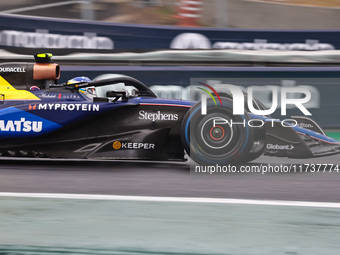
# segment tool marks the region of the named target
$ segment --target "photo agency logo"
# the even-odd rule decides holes
[[[312,108],[320,109],[320,94],[318,88],[301,81],[283,80],[279,78],[229,78],[191,78],[191,84],[190,95],[193,105],[183,121],[183,138],[187,151],[189,150],[191,162],[191,173],[199,173],[214,172],[208,169],[216,169],[216,173],[230,170],[222,167],[220,172],[217,166],[237,166],[237,173],[240,167],[244,163],[253,161],[268,152],[270,156],[285,157],[297,152],[306,155],[310,152],[300,151],[303,140],[297,133],[301,127],[301,123],[305,125],[317,125],[309,117],[313,114]],[[211,166],[216,168],[205,168]]]
[[[232,127],[234,125],[240,125],[252,127],[262,127],[266,122],[271,124],[273,126],[275,122],[281,122],[282,127],[288,127],[297,126],[298,122],[293,119],[286,119],[280,120],[266,117],[275,112],[277,108],[281,108],[281,116],[287,116],[287,107],[291,108],[292,105],[297,108],[306,116],[311,116],[311,114],[304,105],[310,101],[311,97],[311,93],[308,89],[301,87],[272,87],[272,97],[271,99],[272,103],[269,109],[260,106],[258,101],[253,96],[253,88],[248,86],[247,91],[243,91],[237,86],[229,84],[219,84],[219,87],[223,86],[226,89],[230,91],[227,97],[232,100],[232,115],[244,115],[246,111],[253,116],[249,121],[244,120],[241,122],[235,122],[232,117],[228,119],[216,116],[217,117],[212,118],[213,123],[213,127],[227,124]],[[220,94],[211,86],[205,83],[200,82],[198,83],[207,88],[197,87],[197,88],[203,91],[201,95],[201,115],[207,115],[208,109],[208,101],[207,94],[210,98],[214,103],[211,107],[218,105],[215,99],[216,96],[219,101],[220,105],[223,106]],[[300,94],[298,98],[288,96],[293,94]],[[213,94],[208,90],[209,88],[213,93]],[[280,97],[280,106],[279,103],[279,95]]]

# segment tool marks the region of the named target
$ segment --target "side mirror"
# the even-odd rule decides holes
[[[115,102],[119,100],[121,97],[123,101],[127,101],[129,97],[128,92],[126,91],[107,91],[106,93],[106,97],[114,97],[113,102]]]
[[[138,97],[140,94],[139,90],[135,89],[132,89],[131,94],[132,97]]]

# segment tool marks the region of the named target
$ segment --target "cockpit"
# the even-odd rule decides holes
[[[34,100],[39,98],[36,95],[40,90],[46,93],[80,93],[85,95],[85,97],[94,101],[111,102],[115,102],[119,100],[128,100],[139,96],[146,97],[156,97],[156,95],[143,83],[131,77],[116,74],[106,78],[91,81],[90,79],[76,79],[72,82],[58,84],[58,80],[60,76],[60,69],[59,65],[51,61],[52,54],[45,53],[35,55],[36,63],[5,63],[0,65],[1,70],[3,70],[0,80],[0,100],[2,103],[6,100]],[[85,77],[81,75],[79,78]]]

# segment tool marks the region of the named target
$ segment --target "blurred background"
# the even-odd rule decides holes
[[[155,25],[187,25],[209,27],[271,29],[335,29],[339,28],[340,20],[340,2],[335,0],[225,0],[105,0],[62,1],[48,0],[14,0],[0,2],[0,9],[3,13],[7,13],[36,16],[75,19],[79,19],[100,21],[118,23],[131,23]]]
[[[19,61],[32,61],[32,55],[43,52],[51,52],[54,56],[53,60],[60,64],[62,73],[60,83],[85,73],[92,79],[120,74],[133,76],[147,84],[160,98],[189,99],[190,86],[202,81],[213,86],[223,83],[231,83],[245,89],[252,85],[256,97],[261,100],[268,108],[271,104],[271,93],[264,93],[272,87],[299,86],[307,87],[312,93],[312,98],[308,106],[314,119],[334,136],[339,137],[340,121],[340,112],[332,110],[340,107],[338,96],[340,92],[340,1],[336,0],[92,0],[71,0],[67,1],[43,0],[14,0],[0,2],[0,62]],[[295,108],[291,108],[287,115],[297,115],[302,114]],[[274,113],[274,117],[281,117],[279,113]]]
[[[263,255],[282,254],[339,254],[339,204],[340,200],[339,171],[259,175],[261,174],[189,175],[189,163],[139,162],[86,162],[55,160],[27,161],[13,160],[0,163],[0,254],[202,254],[259,254]],[[148,85],[160,98],[189,99],[190,87],[202,82],[215,86],[221,84],[232,84],[244,88],[253,87],[254,95],[267,106],[271,105],[271,88],[300,87],[307,88],[313,95],[307,106],[313,118],[329,135],[340,141],[340,0],[87,0],[71,1],[41,0],[0,1],[0,62],[33,62],[35,53],[51,52],[55,62],[61,65],[60,84],[74,77],[85,75],[94,80],[119,74],[130,75]],[[339,155],[317,159],[289,159],[261,157],[249,166],[320,163],[340,165]],[[302,115],[296,108],[289,108],[286,115]],[[274,113],[273,117],[281,118],[280,113]],[[204,198],[195,201],[187,197]]]
[[[34,0],[30,1],[15,0],[0,2],[0,62],[32,60],[32,56],[38,52],[51,52],[54,56],[54,60],[62,66],[61,82],[86,73],[92,79],[99,77],[119,74],[130,75],[146,83],[160,98],[189,99],[189,86],[199,82],[205,82],[213,86],[223,83],[231,83],[244,88],[254,86],[255,96],[263,101],[268,108],[271,104],[271,93],[263,94],[271,86],[307,86],[313,93],[312,100],[308,106],[314,118],[323,127],[331,130],[340,128],[340,112],[333,113],[331,110],[340,106],[337,96],[340,92],[339,80],[340,50],[340,2],[333,0],[268,0],[264,1],[242,0],[95,0],[70,1]],[[302,114],[295,108],[291,108],[288,115]],[[281,117],[278,112],[274,117]]]

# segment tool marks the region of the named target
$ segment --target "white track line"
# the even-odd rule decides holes
[[[254,205],[284,206],[309,207],[332,208],[340,208],[340,203],[320,202],[292,201],[268,200],[259,200],[237,199],[209,198],[178,197],[165,197],[143,196],[131,196],[109,195],[101,195],[79,194],[64,194],[42,193],[22,193],[0,192],[0,197],[7,197],[30,198],[41,198],[64,199],[71,199],[94,200],[104,200],[127,201],[157,202],[174,202],[197,203],[206,203],[227,204]]]

